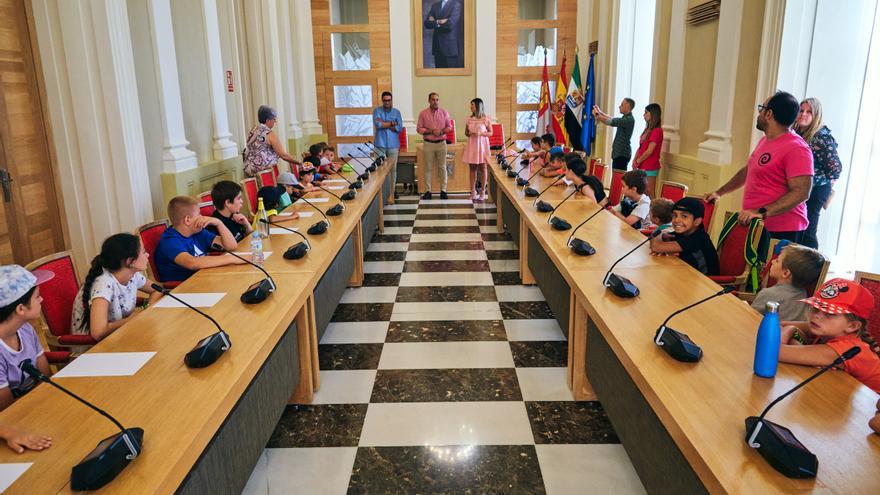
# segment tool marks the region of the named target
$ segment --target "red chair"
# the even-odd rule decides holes
[[[868,324],[867,329],[869,334],[873,337],[875,341],[880,341],[880,274],[869,273],[869,272],[856,271],[854,280],[871,292],[874,296],[875,305],[868,319]],[[819,278],[824,279],[824,276]]]
[[[256,178],[247,178],[241,181],[242,190],[245,201],[249,208],[252,215],[256,213],[258,204],[257,199],[257,195],[259,189]]]
[[[137,231],[145,250],[149,255],[149,261],[150,274],[153,279],[160,283],[166,288],[170,289],[179,285],[179,282],[169,282],[163,281],[159,275],[157,270],[155,253],[162,235],[169,226],[167,218],[140,226]]]
[[[702,197],[694,196],[689,196],[697,199],[703,204],[704,208],[704,214],[702,223],[706,231],[709,232],[711,231],[711,221],[714,213],[715,203],[705,201]],[[661,197],[666,197],[661,194]]]
[[[198,206],[199,206],[200,214],[203,216],[212,216],[215,210],[214,204],[211,200],[206,202],[200,202]]]
[[[406,128],[402,126],[399,136],[399,140],[400,152],[408,152],[408,137]]]
[[[49,271],[55,274],[53,278],[40,285],[40,293],[43,298],[42,307],[42,315],[48,329],[47,342],[52,350],[67,348],[73,346],[91,346],[97,342],[89,335],[76,335],[71,333],[71,320],[74,304],[81,304],[81,301],[76,301],[76,296],[79,289],[79,280],[70,251],[63,251],[39,259],[27,265],[27,269],[32,271],[38,269]],[[60,354],[53,357],[60,359],[64,357]]]
[[[211,193],[210,191],[204,191],[198,195],[198,201],[201,203],[208,202],[212,202],[212,198]]]
[[[262,187],[271,186],[276,186],[276,177],[274,173],[273,169],[267,169],[257,173],[257,177]]]
[[[753,270],[757,270],[759,260],[757,255],[763,230],[763,222],[759,220],[753,222],[754,227],[743,225],[737,221],[734,214],[728,221],[718,243],[717,249],[719,260],[719,275],[708,277],[720,285],[733,286],[739,291],[745,291],[748,279]],[[751,241],[750,249],[746,244]],[[753,258],[750,263],[749,257]]]
[[[624,171],[616,169],[612,169],[611,182],[608,197],[610,206],[616,206],[619,204],[622,197],[622,178]]]
[[[273,164],[275,165],[272,165],[273,176],[275,180],[274,182],[277,182],[277,179],[279,175],[279,167],[277,163]]]
[[[600,180],[604,184],[607,167],[607,165],[601,162],[597,161],[594,165],[592,172],[592,174]]]
[[[499,150],[504,147],[505,139],[503,124],[497,123],[492,125],[492,130],[493,134],[489,138],[490,149],[495,150]]]
[[[452,144],[456,142],[456,134],[455,121],[456,120],[452,119],[449,121],[449,125],[451,129],[447,134],[446,136],[446,140],[447,144]]]
[[[687,195],[688,189],[687,185],[669,181],[662,181],[660,196],[675,202],[683,198]]]

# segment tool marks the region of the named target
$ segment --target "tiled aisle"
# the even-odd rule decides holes
[[[288,406],[245,490],[245,494],[318,493],[641,493],[645,492],[598,401],[574,402],[565,382],[567,343],[539,288],[518,285],[518,251],[505,235],[495,233],[495,205],[474,205],[459,195],[445,201],[405,198],[385,209],[385,234],[377,234],[367,254],[365,287],[347,290],[319,346],[321,387],[312,406]]]

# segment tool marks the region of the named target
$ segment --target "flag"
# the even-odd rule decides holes
[[[591,54],[589,63],[587,79],[585,85],[584,91],[585,95],[582,116],[581,145],[583,149],[589,157],[592,153],[592,144],[594,143],[596,134],[596,125],[595,118],[592,113],[592,109],[595,101],[594,72],[594,54]]]
[[[581,90],[581,78],[579,66],[579,58],[577,49],[576,48],[575,63],[569,83],[566,102],[564,122],[568,137],[569,142],[575,150],[582,151],[583,147],[581,143],[582,115],[584,108],[584,96]]]
[[[555,90],[555,95],[552,110],[553,119],[552,123],[557,145],[561,146],[568,145],[568,135],[565,128],[564,122],[568,83],[566,71],[566,55],[563,51],[563,58]]]
[[[550,99],[548,73],[547,67],[546,48],[544,54],[544,64],[538,111],[538,115],[536,127],[536,136],[540,136],[552,132],[552,122]]]

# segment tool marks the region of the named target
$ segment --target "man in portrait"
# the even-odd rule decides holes
[[[462,32],[462,4],[460,0],[441,0],[433,3],[424,22],[424,28],[433,31],[432,38],[432,55],[434,56],[435,68],[462,68],[464,60],[460,49],[461,45],[460,37]]]

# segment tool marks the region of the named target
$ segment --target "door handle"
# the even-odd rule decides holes
[[[11,202],[12,198],[11,183],[13,181],[7,169],[0,169],[0,187],[2,187],[4,199],[4,202]]]

